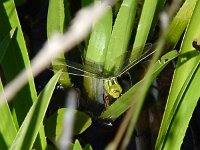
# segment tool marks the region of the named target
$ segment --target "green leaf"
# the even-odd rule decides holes
[[[8,48],[1,65],[3,69],[3,70],[7,83],[15,78],[15,77],[22,69],[27,68],[30,66],[30,61],[28,56],[28,52],[26,46],[25,41],[15,6],[14,0],[7,0],[0,3],[0,16],[1,20],[0,29],[0,41],[2,41],[2,38],[6,36],[6,35],[11,29],[16,28],[17,28],[16,33],[15,32],[16,38],[12,38],[12,44],[9,44]],[[36,91],[33,77],[29,77],[29,80],[27,85],[23,87],[23,89],[14,97],[12,102],[13,120],[15,121],[15,125],[18,130],[19,127],[23,121],[26,116],[27,113],[32,105],[33,101],[37,99],[37,95]],[[44,133],[42,126],[40,132],[40,133],[37,139],[37,141],[36,145],[40,148],[44,149],[46,145],[46,141]]]
[[[200,63],[199,63],[193,73],[192,78],[188,84],[185,90],[182,93],[184,94],[182,95],[183,96],[176,98],[181,100],[177,105],[176,103],[177,109],[173,109],[174,113],[171,112],[171,113],[173,117],[171,122],[170,120],[170,128],[166,136],[167,141],[165,147],[163,148],[167,149],[171,149],[171,145],[174,145],[174,148],[172,149],[176,149],[180,148],[187,129],[188,127],[189,122],[192,116],[194,110],[200,97],[200,93],[196,91],[200,91],[199,85],[200,83]]]
[[[0,29],[0,41],[12,30],[10,29],[17,28],[16,33],[15,31],[16,38],[12,38],[12,44],[11,44],[7,47],[7,51],[4,56],[4,58],[2,62],[2,66],[5,77],[7,82],[8,82],[15,78],[15,77],[21,70],[30,66],[30,61],[28,56],[28,52],[26,46],[18,16],[13,0],[8,0],[0,3],[0,16],[1,20]],[[38,99],[37,98],[37,94],[36,91],[33,77],[30,77],[27,85],[17,94],[13,100],[12,104],[17,118],[14,119],[18,121],[14,123],[16,126],[21,125],[34,100]]]
[[[63,33],[64,29],[64,22],[65,16],[64,11],[65,13],[64,8],[64,0],[50,0],[49,3],[48,11],[47,24],[47,34],[48,38],[50,38],[52,34],[56,32],[60,32]]]
[[[198,63],[194,69],[188,76],[188,77],[182,87],[177,98],[174,103],[173,107],[170,112],[169,116],[167,119],[168,124],[163,124],[162,128],[162,139],[168,139],[165,146],[167,146],[165,148],[170,145],[169,143],[177,142],[178,139],[182,141],[181,137],[185,135],[185,132],[182,131],[185,131],[187,129],[188,125],[185,121],[186,118],[190,118],[191,117],[190,114],[192,114],[193,110],[193,109],[188,110],[188,108],[195,108],[195,107],[200,96],[199,92],[193,92],[199,89],[200,91],[200,88],[198,88],[198,84],[200,83],[200,79],[198,78],[200,71],[199,66],[200,68],[200,63]],[[172,140],[173,135],[177,135],[176,136],[176,140]],[[181,136],[177,136],[178,135],[181,135],[179,134],[184,134]],[[184,103],[186,103],[188,104],[184,106]],[[190,102],[186,102],[189,100],[190,98]],[[175,125],[173,125],[173,122],[175,122]],[[200,55],[197,57],[200,58]],[[183,116],[184,114],[184,117],[180,117]],[[187,111],[184,110],[187,109]]]
[[[93,150],[91,145],[87,144],[83,149],[84,150]]]
[[[185,133],[199,97],[198,96],[199,86],[196,86],[196,84],[200,84],[200,81],[196,79],[196,74],[198,74],[199,56],[190,58],[192,57],[189,53],[193,51],[192,43],[198,30],[199,32],[200,21],[198,18],[200,11],[200,1],[197,1],[193,14],[185,34],[181,49],[181,54],[178,60],[176,69],[173,77],[173,81],[171,87],[164,115],[158,137],[156,145],[156,149],[166,149],[173,145],[173,149],[180,149]],[[196,87],[197,88],[192,91],[188,89]],[[174,134],[176,132],[176,136],[169,136]],[[187,57],[180,57],[184,55]],[[177,131],[180,131],[178,134]],[[192,81],[195,80],[196,82]]]
[[[90,37],[86,55],[85,62],[86,64],[90,62],[91,63],[98,68],[99,68],[102,70],[104,65],[107,52],[107,50],[110,39],[112,28],[112,11],[110,7],[111,6],[108,6],[109,8],[105,15],[93,26],[91,35]],[[98,99],[98,95],[101,94],[102,94],[103,88],[102,83],[97,80],[93,78],[84,78],[83,84],[88,98],[92,100],[93,99]]]
[[[76,140],[74,144],[73,150],[82,150],[82,148],[78,140]]]
[[[157,4],[158,0],[145,0],[144,3],[140,19],[138,26],[136,35],[130,59],[130,61],[136,60],[135,59],[142,54],[142,51],[145,45],[151,26],[153,19]],[[137,49],[137,47],[141,47],[141,49]]]
[[[58,72],[58,73],[54,75],[44,89],[40,94],[38,98],[34,103],[28,113],[23,123],[20,128],[19,132],[18,132],[16,137],[11,147],[9,148],[12,150],[31,149],[35,140],[39,130],[41,126],[48,106],[55,87],[58,80],[61,74],[61,72]]]
[[[52,35],[52,34],[56,32],[63,33],[65,28],[65,24],[70,22],[69,21],[70,17],[68,16],[70,15],[69,12],[68,2],[65,0],[50,0],[49,3],[48,11],[47,22],[47,34],[48,40]],[[62,67],[57,68],[54,70],[58,70],[62,69],[66,72],[62,74],[58,82],[64,86],[64,87],[68,87],[71,86],[71,81],[68,73],[67,72],[67,68],[62,66]],[[56,61],[52,61],[52,64],[53,68],[57,65]],[[58,57],[65,60],[65,57],[63,53]],[[56,73],[55,71],[54,73]]]
[[[0,121],[1,119],[0,128],[0,149],[8,149],[14,140],[15,137],[17,133],[16,127],[15,127],[11,112],[9,107],[7,103],[8,102],[3,103],[5,104],[0,104]],[[3,91],[3,88],[2,83],[0,78],[0,91]],[[6,97],[5,99],[4,97],[4,101],[6,101]]]
[[[108,45],[110,39],[112,28],[112,11],[110,7],[108,6],[109,7],[108,10],[104,16],[97,22],[95,24],[92,29],[92,32],[90,36],[89,43],[87,50],[86,57],[86,64],[88,60],[89,61],[96,64],[103,66],[104,66],[105,59],[107,51]]]
[[[166,41],[166,47],[165,45],[166,50],[170,50],[173,49],[180,39],[180,38],[185,30],[187,26],[192,14],[197,0],[186,0],[182,6],[179,10],[176,16],[174,17],[167,30]]]
[[[61,132],[63,128],[63,121],[64,113],[69,110],[66,108],[62,108],[58,110],[58,111],[48,118],[45,124],[45,126],[46,136],[53,142],[58,141],[58,139],[60,136]],[[75,115],[75,119],[73,127],[73,133],[74,135],[79,134],[86,130],[91,124],[92,122],[90,117],[84,113],[80,112],[81,111],[74,110]]]
[[[127,52],[129,42],[131,35],[132,30],[134,22],[135,15],[136,13],[137,1],[135,0],[124,0],[121,6],[115,22],[109,44],[107,53],[106,58],[104,69],[105,71],[110,72],[118,70],[120,68],[124,61],[124,58],[119,59],[117,62],[113,62],[114,59],[120,56],[121,56]]]
[[[107,110],[103,112],[100,116],[101,119],[110,119],[114,121],[116,119],[123,113],[133,105],[134,105],[138,102],[136,101],[132,102],[133,98],[133,95],[138,94],[136,93],[138,88],[143,85],[143,82],[145,82],[145,76],[144,79],[139,82],[136,84],[124,94],[120,97],[110,106],[109,106]],[[162,56],[162,58],[161,59],[157,61],[155,65],[153,66],[153,70],[150,77],[152,82],[157,76],[165,67],[169,62],[178,56],[178,54],[176,51],[172,51]]]
[[[154,36],[158,35],[156,34],[158,33],[154,31],[157,31],[157,28],[156,27],[160,18],[160,16],[163,11],[164,8],[165,10],[165,6],[166,0],[159,0],[157,3],[157,5],[154,16],[151,26],[151,29],[150,30],[148,39],[150,39],[150,40],[154,38]]]
[[[0,63],[1,63],[3,59],[7,49],[10,43],[11,39],[12,39],[14,34],[16,30],[16,28],[14,28],[11,30],[10,31],[1,42],[0,45],[0,55],[1,53],[0,58]]]

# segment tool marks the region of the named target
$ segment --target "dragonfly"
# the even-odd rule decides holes
[[[114,98],[119,98],[122,92],[122,88],[119,83],[118,84],[117,78],[120,77],[127,72],[133,67],[137,64],[151,55],[155,52],[155,49],[153,44],[149,43],[147,44],[146,44],[143,50],[143,52],[139,57],[132,61],[128,61],[123,64],[118,70],[113,73],[104,72],[103,67],[96,67],[95,63],[87,62],[85,65],[63,59],[56,59],[56,67],[51,70],[55,71],[59,71],[59,70],[55,68],[59,68],[66,67],[66,64],[68,68],[67,70],[68,74],[79,76],[89,77],[92,78],[101,79],[105,82],[103,84],[105,89],[110,96]],[[122,56],[124,59],[124,55],[127,55],[127,53],[115,58],[114,61],[118,61]],[[65,69],[62,73],[66,73]]]

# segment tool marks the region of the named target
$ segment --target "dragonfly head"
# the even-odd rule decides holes
[[[112,79],[105,80],[104,83],[105,88],[111,97],[112,96],[114,98],[118,98],[121,94],[122,93],[122,89],[118,82],[117,82],[116,78],[112,78]]]

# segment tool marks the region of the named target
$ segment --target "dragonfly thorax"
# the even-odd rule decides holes
[[[118,82],[117,82],[116,78],[112,78],[110,79],[106,79],[104,82],[105,89],[108,93],[108,94],[114,98],[118,98],[121,94],[122,93],[122,89]]]

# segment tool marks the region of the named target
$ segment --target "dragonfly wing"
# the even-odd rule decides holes
[[[60,68],[65,68],[66,66],[67,64],[67,70],[65,69],[63,70],[63,74],[65,72],[67,72],[72,75],[83,76],[88,77],[101,78],[99,79],[103,78],[102,76],[102,72],[99,68],[99,71],[97,68],[93,67],[91,63],[86,65],[84,65],[74,62],[63,59],[57,59],[55,60],[56,64],[56,66],[55,64],[52,70],[55,71],[53,70],[57,71],[61,69]],[[56,69],[57,68],[59,69]]]
[[[61,70],[63,74],[67,73],[71,75],[79,76],[90,77],[98,78],[95,74],[83,72],[83,71],[72,68],[65,69],[61,69],[62,67],[66,67],[67,66],[55,65],[54,66],[50,68],[50,70],[55,71],[56,71],[56,72]]]
[[[151,55],[156,51],[155,46],[150,43],[149,43],[147,44],[146,44],[142,54],[136,59],[133,61],[129,61],[129,59],[127,59],[127,60],[121,68],[115,75],[117,77],[121,76],[123,74],[129,70],[130,69],[137,64]]]

